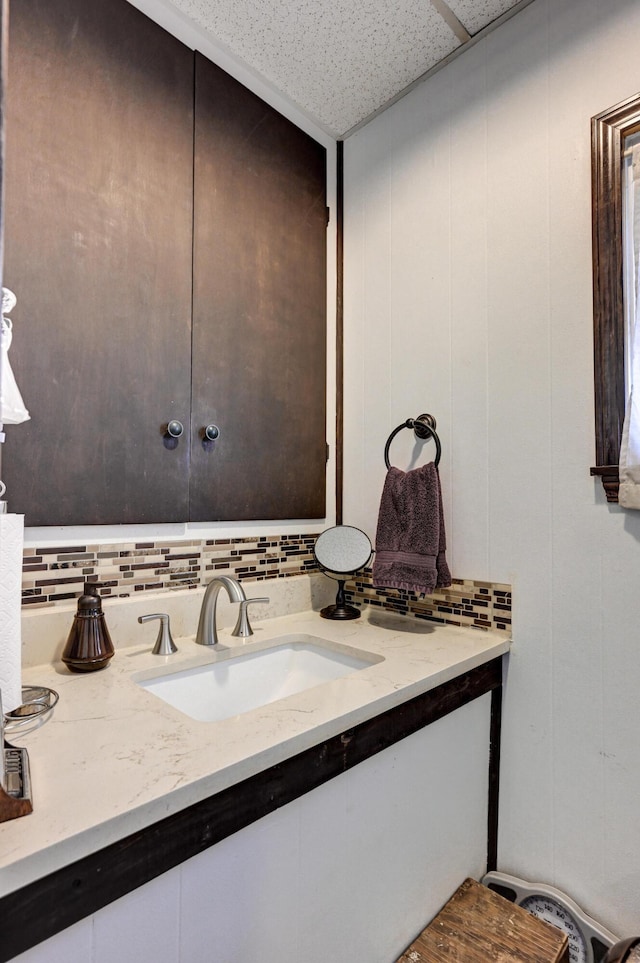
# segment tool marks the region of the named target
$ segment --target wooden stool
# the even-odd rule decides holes
[[[562,932],[469,878],[465,880],[441,911],[395,963],[479,963],[569,963],[568,939]]]

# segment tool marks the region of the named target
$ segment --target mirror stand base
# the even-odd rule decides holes
[[[360,618],[361,614],[360,610],[352,606],[345,604],[332,604],[322,609],[320,613],[321,617],[328,619],[343,620],[350,620]]]
[[[360,618],[360,610],[353,606],[347,604],[344,588],[346,579],[338,579],[338,589],[335,604],[327,606],[321,610],[320,615],[324,618],[338,620],[350,620]]]

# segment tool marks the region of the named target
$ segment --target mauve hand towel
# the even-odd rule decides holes
[[[376,537],[376,554],[373,567],[373,586],[403,589],[418,594],[430,594],[437,588],[451,586],[451,577],[445,555],[446,543],[439,474],[436,465],[432,462],[419,468],[405,472],[393,467],[388,470],[381,499]]]

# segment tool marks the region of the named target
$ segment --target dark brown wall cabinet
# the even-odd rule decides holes
[[[5,284],[17,293],[11,361],[32,421],[7,429],[3,469],[12,511],[25,513],[28,526],[322,517],[325,513],[326,155],[324,148],[208,60],[188,49],[123,0],[19,0],[11,10],[7,112]],[[174,419],[185,429],[176,439],[165,428]],[[219,436],[212,442],[204,433],[208,425],[218,426]]]

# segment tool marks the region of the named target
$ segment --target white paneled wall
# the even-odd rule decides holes
[[[370,963],[391,963],[435,914],[467,875],[478,876],[485,870],[486,848],[490,695],[484,696],[238,833],[67,930],[15,958],[17,963],[245,963],[254,959],[260,963],[349,963],[358,958]]]
[[[594,460],[592,331],[590,117],[639,91],[640,4],[635,0],[537,0],[346,142],[345,225],[345,522],[363,528],[373,537],[384,474],[383,447],[390,430],[406,418],[428,410],[436,416],[443,448],[441,467],[451,566],[454,576],[514,584],[514,647],[507,684],[501,801],[500,869],[558,885],[620,935],[640,932],[640,711],[640,515],[607,505],[600,484],[588,475]],[[414,445],[408,430],[393,441],[392,463],[408,468]]]

